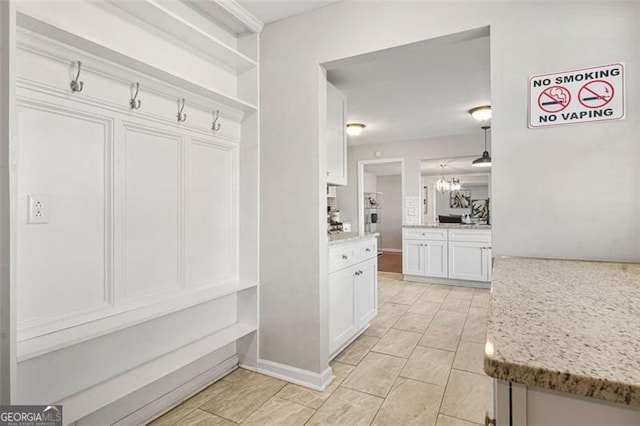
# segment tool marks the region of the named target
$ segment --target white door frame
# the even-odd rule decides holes
[[[364,166],[374,164],[397,163],[399,162],[401,166],[401,214],[404,219],[405,199],[405,165],[404,158],[384,158],[386,159],[362,160],[358,160],[358,186],[357,190],[358,204],[358,231],[360,234],[364,233]]]

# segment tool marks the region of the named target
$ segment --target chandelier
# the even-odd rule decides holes
[[[446,192],[457,191],[461,189],[461,185],[459,179],[458,179],[452,177],[448,179],[445,177],[445,173],[444,171],[445,165],[441,163],[442,173],[441,178],[437,181],[436,185],[436,189],[442,193]]]

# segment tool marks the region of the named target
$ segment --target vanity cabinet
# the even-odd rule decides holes
[[[336,246],[330,248],[329,260],[330,264],[329,285],[329,331],[330,339],[329,350],[332,357],[338,353],[348,344],[364,331],[373,317],[377,314],[377,244],[375,238],[361,242],[347,243]]]
[[[326,137],[327,159],[327,184],[345,186],[347,185],[347,146],[346,123],[347,103],[346,96],[334,86],[327,82],[327,114]]]

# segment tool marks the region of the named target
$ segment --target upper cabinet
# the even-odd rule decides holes
[[[346,117],[347,105],[346,96],[331,84],[327,82],[327,130],[326,135],[327,157],[327,184],[347,186],[347,148],[346,125]]]

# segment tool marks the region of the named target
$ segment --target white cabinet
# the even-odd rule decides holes
[[[455,229],[449,229],[448,234],[449,272],[449,278],[454,279],[477,281],[491,281],[491,232],[487,230]]]
[[[377,259],[374,258],[355,266],[358,267],[355,276],[355,281],[354,285],[356,298],[356,316],[357,324],[364,325],[368,324],[375,316],[377,312]]]
[[[491,280],[491,231],[474,229],[408,228],[403,230],[403,274],[408,276],[440,278],[481,282],[487,282]]]
[[[347,107],[346,96],[334,86],[327,82],[327,117],[326,136],[327,158],[327,184],[347,186],[347,147],[346,124],[346,113]]]
[[[449,242],[448,252],[449,262],[449,278],[476,281],[490,281],[490,276],[491,248],[488,243],[474,242]]]
[[[403,274],[408,275],[424,275],[425,269],[424,257],[422,248],[423,240],[403,240]]]
[[[578,425],[632,425],[637,426],[640,422],[640,409],[636,406],[620,404],[593,398],[584,397],[568,393],[539,388],[500,380],[494,380],[494,414],[497,426],[545,426]]]
[[[436,240],[405,240],[403,243],[403,273],[407,275],[419,275],[427,277],[447,277],[447,242]]]
[[[356,324],[355,299],[355,281],[357,269],[354,267],[350,267],[331,274],[330,273],[329,285],[330,305],[329,303],[330,345],[330,352],[347,342],[355,331]]]
[[[330,341],[329,348],[330,354],[334,356],[363,331],[377,312],[377,246],[375,238],[363,242],[347,243],[342,245],[331,247],[329,255],[330,262],[329,289],[329,331]]]

